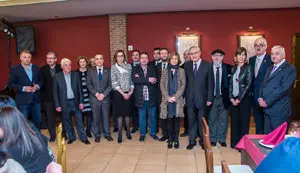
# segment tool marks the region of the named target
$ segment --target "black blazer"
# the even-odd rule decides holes
[[[208,101],[212,102],[213,98],[214,89],[213,74],[212,68],[210,63],[202,59],[199,67],[198,70],[196,77],[194,77],[193,66],[193,61],[186,62],[184,66],[186,77],[186,104],[188,108],[194,104],[199,109],[207,108],[206,107],[206,102]]]
[[[22,91],[24,86],[34,86],[34,84],[38,84],[40,88],[42,88],[44,83],[43,78],[41,74],[40,68],[36,65],[32,64],[32,82],[31,82],[26,73],[22,65],[20,64],[11,68],[10,75],[9,73],[8,87],[15,90],[16,92],[16,102],[18,105],[23,104],[39,103],[40,101],[40,92],[38,89],[37,91],[33,93],[29,93],[25,92]]]
[[[268,106],[264,110],[267,114],[272,116],[277,117],[281,116],[286,118],[292,115],[292,88],[297,75],[295,66],[292,65],[287,62],[285,62],[280,66],[279,66],[277,70],[271,75],[270,74],[272,70],[272,66],[268,69],[263,82],[262,83],[259,93],[259,98],[263,98]]]
[[[144,103],[143,92],[143,88],[145,84],[148,88],[149,96],[149,102],[151,107],[154,106],[156,106],[157,102],[156,101],[156,84],[153,84],[149,82],[149,78],[152,77],[157,78],[156,71],[156,70],[153,66],[148,64],[147,69],[147,74],[145,78],[144,76],[144,72],[141,66],[140,65],[133,68],[132,73],[132,80],[135,86],[134,99],[135,97],[135,106],[138,107],[143,107]]]
[[[66,109],[68,106],[67,90],[66,81],[64,77],[64,73],[61,71],[55,75],[55,77],[53,81],[53,93],[55,105],[56,109],[57,107],[61,107],[62,109]],[[83,105],[83,96],[82,89],[78,72],[72,71],[71,74],[71,85],[74,95],[76,104],[79,105],[81,102]]]
[[[54,102],[53,97],[53,79],[51,75],[49,70],[50,68],[51,67],[47,64],[41,68],[41,72],[44,80],[44,85],[42,89],[41,90],[41,100],[47,102]],[[55,69],[56,73],[62,71],[60,64],[56,64]]]
[[[269,67],[272,66],[273,62],[272,64],[271,58],[269,54],[266,54],[264,57],[264,58],[258,72],[257,77],[255,77],[255,65],[257,56],[254,56],[249,59],[249,63],[251,67],[252,71],[252,77],[253,81],[252,82],[253,100],[253,104],[257,104],[258,106],[258,98],[260,86],[264,79],[266,73]]]
[[[239,82],[239,94],[238,99],[241,101],[248,96],[251,96],[251,92],[252,80],[252,71],[250,65],[246,64],[245,64],[241,67],[239,75],[239,79],[237,79]],[[229,98],[231,99],[235,97],[232,95],[233,89],[233,80],[237,80],[232,78],[234,78],[233,76],[237,69],[237,66],[235,66],[232,68],[231,75],[230,83],[229,92]]]
[[[232,66],[228,64],[222,63],[222,73],[221,86],[221,90],[223,103],[225,108],[229,108],[230,104],[229,93],[229,84],[231,76],[231,70]],[[213,75],[214,89],[215,87],[215,75]],[[213,64],[212,67],[213,69]]]

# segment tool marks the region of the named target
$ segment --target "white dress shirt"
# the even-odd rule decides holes
[[[255,77],[257,77],[257,75],[263,60],[266,54],[266,51],[263,55],[259,56],[256,57],[255,66]]]

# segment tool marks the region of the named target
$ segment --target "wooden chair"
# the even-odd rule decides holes
[[[66,173],[66,144],[65,139],[62,135],[62,123],[60,123],[58,127],[57,141],[58,147],[57,163],[59,163],[62,167],[63,173]]]
[[[226,161],[224,160],[221,161],[222,173],[231,173],[231,172],[228,166]]]

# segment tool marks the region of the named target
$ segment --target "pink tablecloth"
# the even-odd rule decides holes
[[[264,137],[266,135],[245,135],[239,142],[235,147],[237,149],[242,150],[246,150],[247,152],[253,160],[256,165],[259,165],[262,160],[267,156],[261,152],[257,147],[250,139],[252,138],[256,138],[260,139]]]

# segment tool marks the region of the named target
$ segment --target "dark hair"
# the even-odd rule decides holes
[[[134,50],[133,49],[132,54],[135,52],[138,52],[140,56],[140,51],[138,50]]]
[[[160,48],[160,53],[162,50],[166,50],[169,54],[169,50],[166,48]]]
[[[89,62],[86,56],[78,56],[77,59],[77,64],[79,65],[80,60],[84,59],[86,62],[86,66],[88,66]]]
[[[32,53],[29,51],[25,49],[23,50],[19,53],[19,57],[20,56],[24,53],[30,54],[32,57]]]
[[[116,63],[117,61],[117,54],[121,52],[122,54],[123,52],[124,57],[124,61],[126,61],[126,55],[124,51],[122,50],[118,50],[114,53],[113,62]]]
[[[153,52],[158,50],[159,52],[160,50],[160,48],[156,47],[157,48],[153,48]]]
[[[177,65],[181,64],[181,62],[180,55],[176,52],[174,52],[170,54],[167,61],[170,65],[171,58],[174,56],[176,56],[178,61]]]
[[[144,55],[142,54],[147,55],[148,58],[149,56],[150,55],[146,52],[143,52],[139,55]]]

